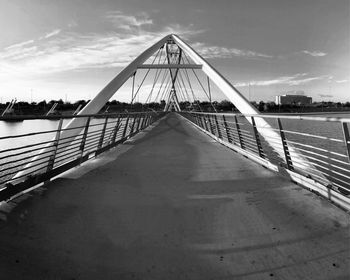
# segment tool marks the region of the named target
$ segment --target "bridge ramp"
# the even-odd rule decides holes
[[[31,195],[24,200],[11,203],[1,210],[3,219],[0,223],[0,279],[224,279],[349,279],[349,215],[328,202],[221,145],[195,128],[180,116],[174,113],[161,120],[151,131],[144,132],[122,145],[95,160],[67,173]],[[12,205],[14,210],[5,212]]]

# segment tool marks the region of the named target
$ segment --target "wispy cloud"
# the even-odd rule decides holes
[[[350,81],[346,79],[342,79],[344,80],[337,80],[334,82],[339,83],[346,83]]]
[[[191,26],[184,27],[180,25],[171,25],[162,27],[159,31],[136,30],[127,31],[115,31],[100,33],[81,34],[73,32],[62,32],[58,29],[45,35],[48,39],[44,41],[37,41],[35,45],[33,40],[14,45],[7,48],[0,52],[0,68],[2,69],[0,77],[15,77],[22,76],[27,78],[65,71],[79,70],[93,68],[124,67],[143,51],[161,38],[171,33],[176,33],[183,37],[188,38],[203,31],[194,30]],[[143,19],[138,19],[133,17],[123,16],[124,23],[127,21],[134,26],[141,26],[151,21]]]
[[[203,57],[208,58],[229,58],[236,57],[257,58],[272,58],[273,56],[253,51],[249,50],[245,50],[234,48],[229,48],[217,46],[212,46],[202,43],[196,42],[198,43],[193,44],[193,46]]]
[[[335,97],[333,95],[325,94],[319,94],[320,97],[325,98],[330,98]]]
[[[235,85],[238,87],[245,87],[250,85],[257,86],[267,86],[279,84],[283,84],[293,86],[305,84],[313,81],[325,79],[329,77],[324,75],[323,76],[311,77],[306,78],[305,76],[309,75],[306,73],[299,73],[291,76],[282,76],[275,79],[245,82],[236,83]]]
[[[119,11],[111,11],[106,14],[106,19],[113,23],[113,25],[117,28],[126,30],[130,30],[134,28],[139,28],[145,25],[151,25],[153,24],[153,20],[148,17],[150,16],[146,13],[141,13],[136,17],[137,16],[126,15]]]
[[[313,51],[303,50],[302,53],[315,57],[322,57],[327,55],[327,53],[319,51]]]
[[[11,45],[5,48],[5,50],[8,50],[21,48],[27,45],[35,43],[34,42],[34,40],[30,40],[26,41],[19,43]]]
[[[58,35],[61,31],[61,29],[56,29],[51,32],[47,33],[44,37],[45,39]]]

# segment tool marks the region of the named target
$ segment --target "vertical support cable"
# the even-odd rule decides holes
[[[87,117],[89,118],[87,119],[83,134],[82,140],[80,146],[80,157],[82,157],[84,152],[85,144],[87,139],[89,126],[91,117]]]
[[[211,92],[210,85],[210,81],[208,75],[207,78],[208,89],[209,97],[209,102],[212,103]]]
[[[288,169],[290,170],[294,170],[294,169],[291,157],[289,151],[286,139],[282,125],[281,121],[278,117],[277,119],[278,125],[280,133],[282,144],[283,149],[287,166]]]
[[[347,150],[348,160],[350,164],[350,136],[349,129],[347,123],[343,122],[342,123],[342,127],[344,138],[345,145]]]
[[[131,104],[133,104],[134,96],[134,88],[135,82],[136,70],[133,75],[132,86],[132,95]]]
[[[63,120],[63,118],[61,118],[58,124],[58,127],[56,133],[55,139],[53,143],[53,149],[52,154],[49,159],[47,168],[46,172],[47,172],[53,169],[54,165],[55,159],[57,152],[59,141],[62,128]]]
[[[259,156],[262,158],[264,158],[263,148],[262,147],[258,131],[256,125],[254,117],[251,117],[253,129],[255,137],[257,147]]]
[[[230,143],[232,143],[232,139],[230,134],[229,131],[229,130],[225,116],[226,115],[222,115],[225,129],[227,137],[227,141]]]
[[[101,134],[98,145],[97,149],[99,149],[103,146],[103,142],[104,138],[107,125],[108,120],[108,116],[107,118],[106,116],[103,128]]]
[[[234,115],[235,122],[237,133],[237,134],[239,141],[240,146],[242,149],[246,149],[245,148],[244,144],[242,140],[242,136],[239,123],[238,122],[237,117],[238,116]]]

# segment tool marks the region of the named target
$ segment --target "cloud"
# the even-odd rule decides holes
[[[9,50],[21,48],[27,45],[34,43],[34,40],[29,40],[27,41],[26,41],[19,43],[11,45],[5,48],[5,50]]]
[[[56,29],[52,31],[53,32],[48,33],[43,37],[46,39],[52,37],[59,34],[61,31],[61,29]]]
[[[325,94],[319,94],[320,97],[325,98],[333,98],[334,96],[333,95]]]
[[[22,77],[26,79],[59,72],[95,68],[100,68],[123,67],[128,64],[148,47],[170,33],[175,33],[185,38],[188,38],[203,31],[195,30],[190,26],[185,27],[180,25],[170,25],[162,27],[159,31],[135,30],[126,32],[118,31],[113,31],[101,33],[96,33],[82,34],[74,32],[63,32],[56,30],[50,33],[46,34],[48,40],[42,41],[37,41],[37,44],[29,47],[28,44],[34,44],[33,40],[14,45],[7,48],[0,52],[0,78],[7,79],[7,77],[17,78]],[[143,26],[147,21],[135,18],[127,20],[134,25]],[[59,32],[61,36],[54,36],[58,34]]]
[[[134,28],[139,28],[145,25],[151,25],[153,24],[153,20],[149,18],[148,14],[144,13],[138,14],[138,17],[134,16],[126,15],[119,11],[109,11],[105,17],[108,21],[112,22],[115,27],[120,29],[129,30],[133,29]]]
[[[303,50],[302,53],[315,57],[322,57],[327,55],[327,53],[319,51],[313,51]]]
[[[303,78],[308,74],[306,73],[300,73],[290,76],[282,76],[275,79],[267,80],[244,82],[236,83],[235,86],[240,87],[245,87],[250,85],[257,86],[267,86],[279,84],[285,84],[291,86],[299,85],[308,83],[312,81],[319,80],[321,80],[326,78],[329,76],[319,76],[315,77]]]
[[[212,46],[202,43],[196,42],[198,43],[196,43],[192,45],[194,49],[198,50],[198,51],[203,57],[208,58],[229,58],[236,57],[257,58],[272,58],[273,56],[253,51],[249,50],[245,50],[234,48],[229,48],[216,46]]]
[[[346,79],[342,80],[338,80],[334,82],[338,83],[346,83],[350,81]]]

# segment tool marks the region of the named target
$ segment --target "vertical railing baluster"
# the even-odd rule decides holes
[[[62,129],[63,119],[62,117],[59,121],[58,126],[56,133],[54,142],[53,143],[53,149],[52,154],[49,159],[47,168],[46,172],[48,172],[53,169],[56,156],[59,143],[61,131]]]
[[[140,130],[143,130],[145,128],[145,124],[147,115],[143,114],[142,116],[142,120]]]
[[[130,132],[129,133],[129,134],[131,137],[134,131],[134,128],[136,120],[138,114],[137,114],[133,116],[133,120]]]
[[[252,122],[253,130],[255,137],[258,153],[261,158],[264,158],[264,155],[262,145],[260,140],[259,133],[257,129],[254,117],[251,117]]]
[[[139,131],[139,129],[142,117],[142,114],[139,114],[138,117],[137,122],[136,133],[140,132]]]
[[[209,114],[207,114],[208,119],[209,123],[210,129],[211,134],[215,135],[215,132],[214,132],[212,123],[211,118]]]
[[[206,118],[205,114],[202,114],[202,117],[204,121],[205,126],[205,130],[209,132],[207,119]]]
[[[85,146],[88,134],[89,125],[90,123],[90,118],[92,117],[88,117],[86,123],[83,134],[82,140],[80,146],[80,158],[84,157],[83,156]]]
[[[115,126],[112,138],[112,144],[115,144],[116,140],[116,137],[120,127],[120,122],[121,124],[120,120],[120,116],[119,114],[116,125]]]
[[[282,125],[281,121],[278,117],[277,119],[278,125],[280,133],[281,140],[286,162],[288,170],[294,170],[293,164],[292,161],[289,150],[285,135]]]
[[[192,120],[195,124],[199,126],[199,117],[196,115],[191,115],[192,119]]]
[[[345,145],[347,150],[348,160],[350,164],[350,136],[349,129],[347,123],[343,122],[342,123],[342,127],[344,138]]]
[[[147,128],[151,123],[152,115],[150,114],[149,113],[146,125]]]
[[[242,149],[246,149],[245,148],[243,141],[241,132],[239,123],[238,122],[237,116],[235,114],[234,116],[235,122],[237,134],[240,146]]]
[[[232,143],[232,139],[230,134],[229,131],[228,125],[226,120],[225,115],[222,115],[225,129],[227,137],[227,141],[230,143]]]
[[[122,136],[122,139],[126,137],[126,135],[128,127],[129,119],[129,114],[126,119],[126,120]]]
[[[218,136],[221,140],[222,138],[221,130],[220,129],[218,120],[216,115],[214,115],[215,123],[216,123],[216,127],[218,134]]]
[[[101,134],[98,145],[97,149],[100,149],[103,145],[104,138],[107,125],[108,119],[108,115],[105,119],[105,120]]]

